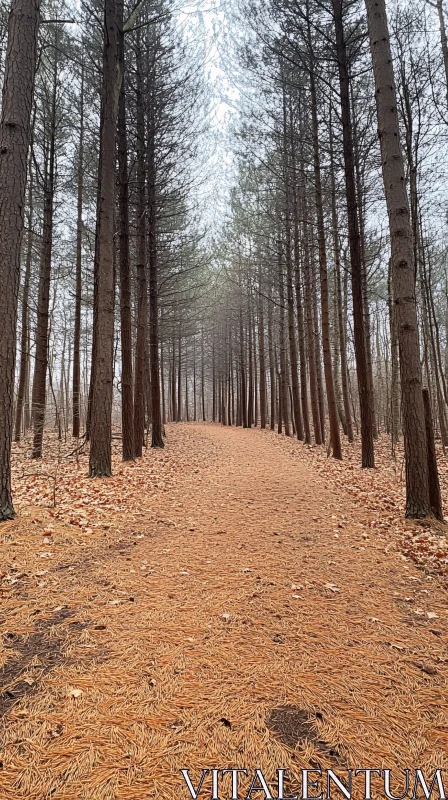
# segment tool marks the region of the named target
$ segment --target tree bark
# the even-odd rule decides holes
[[[285,231],[287,303],[288,337],[289,342],[292,394],[292,417],[294,424],[296,437],[300,440],[304,439],[303,423],[301,409],[298,370],[297,343],[296,345],[293,282],[292,253],[291,222],[291,195],[289,175],[288,142],[288,113],[285,89],[283,85],[283,175],[285,198],[285,206],[284,221]]]
[[[145,376],[148,308],[147,303],[146,246],[146,202],[145,129],[143,79],[143,68],[141,52],[140,35],[137,40],[136,71],[136,79],[137,89],[136,94],[137,116],[136,124],[137,140],[137,263],[136,267],[137,275],[137,332],[135,353],[134,396],[134,454],[135,458],[141,458],[144,440],[145,422]]]
[[[119,23],[119,61],[118,65],[121,83],[118,110],[118,199],[119,221],[119,258],[120,280],[120,322],[121,344],[121,379],[122,457],[125,462],[134,459],[133,389],[132,348],[131,290],[129,232],[129,194],[127,124],[126,113],[126,96],[124,75],[125,71],[125,35],[123,29],[123,4],[121,0],[117,4]]]
[[[254,405],[253,401],[254,397],[253,366],[252,328],[251,319],[251,311],[250,294],[249,292],[248,301],[247,317],[248,323],[247,329],[248,333],[247,339],[248,347],[248,392],[247,415],[247,427],[251,429],[254,419]]]
[[[303,218],[303,232],[304,254],[303,263],[305,306],[305,314],[308,348],[308,357],[310,388],[311,407],[315,444],[320,445],[323,441],[323,434],[321,428],[320,414],[319,409],[318,386],[316,364],[314,327],[313,320],[313,301],[311,283],[310,240],[310,227],[308,216],[308,204],[306,194],[306,188],[304,185],[304,190],[302,206]]]
[[[325,234],[322,193],[319,142],[318,118],[317,113],[317,99],[314,70],[314,60],[311,54],[312,61],[310,72],[310,81],[312,125],[315,195],[318,235],[321,296],[321,317],[324,370],[330,430],[330,440],[333,458],[342,460],[342,453],[336,401],[334,383],[330,342],[330,336],[328,280]],[[308,41],[311,42],[310,32]]]
[[[181,423],[182,419],[182,340],[180,327],[179,326],[178,341],[178,359],[177,366],[178,370],[177,379],[177,414],[176,421]]]
[[[150,98],[148,144],[148,202],[149,218],[148,223],[149,269],[149,306],[150,318],[149,325],[150,329],[149,335],[151,390],[151,406],[152,426],[151,447],[156,448],[164,448],[161,409],[160,375],[159,360],[159,324],[157,241],[156,171],[155,154],[155,138],[154,97]],[[186,370],[186,409],[188,422],[187,372]]]
[[[374,439],[372,398],[369,389],[369,381],[367,351],[362,284],[362,258],[356,190],[353,140],[351,120],[348,63],[344,33],[342,10],[342,0],[332,0],[334,17],[341,103],[341,111],[343,134],[343,147],[349,240],[352,280],[355,355],[356,361],[361,422],[362,467],[367,468],[374,468]]]
[[[0,294],[3,306],[2,326],[0,336],[0,521],[13,518],[14,514],[11,492],[11,447],[13,431],[13,404],[16,346],[16,334],[22,236],[23,232],[28,152],[31,128],[30,122],[37,54],[37,40],[40,17],[40,0],[12,0],[8,24],[8,39],[5,66],[0,125]]]
[[[427,455],[429,482],[429,495],[431,511],[438,520],[443,520],[443,510],[440,487],[437,465],[435,443],[429,389],[423,389],[423,396],[425,415],[426,434],[427,446]]]
[[[289,113],[290,117],[291,143],[292,178],[293,187],[292,191],[293,231],[294,242],[293,246],[294,260],[294,272],[295,294],[297,313],[298,341],[300,372],[300,389],[302,413],[304,442],[311,445],[311,438],[307,386],[306,353],[305,343],[306,337],[303,309],[301,279],[300,231],[299,226],[299,200],[297,188],[297,171],[295,137],[292,105],[290,101]],[[300,125],[303,123],[300,114]],[[301,135],[302,129],[298,134]]]
[[[282,252],[282,242],[279,236],[277,245],[278,251],[278,275],[279,297],[279,359],[280,363],[279,378],[279,402],[281,410],[281,417],[279,416],[279,433],[282,433],[282,423],[283,423],[285,435],[289,437],[291,434],[288,411],[288,377],[286,347],[285,334],[285,311],[284,282]]]
[[[114,300],[115,290],[114,255],[115,157],[116,153],[115,142],[117,123],[118,99],[120,89],[117,66],[118,58],[118,32],[115,0],[104,0],[103,60],[102,81],[102,108],[100,156],[101,160],[99,205],[98,212],[98,278],[96,287],[97,295],[97,339],[92,367],[93,371],[92,402],[91,406],[89,476],[94,477],[109,477],[112,471],[111,454],[112,424],[114,324]]]
[[[35,367],[34,371],[32,397],[33,438],[32,459],[38,459],[42,457],[43,432],[45,417],[47,372],[48,362],[49,314],[50,289],[52,257],[55,174],[56,123],[57,73],[57,48],[55,48],[54,59],[48,158],[45,168],[43,192],[44,197],[43,210],[43,222],[42,245],[39,279],[36,332]]]
[[[272,302],[269,302],[268,309],[268,348],[269,364],[270,386],[270,429],[275,431],[275,415],[276,393],[276,379],[274,355],[273,340],[273,323]]]
[[[258,339],[259,361],[259,385],[260,407],[260,425],[261,429],[266,429],[266,406],[267,394],[266,375],[265,352],[264,310],[263,295],[263,284],[261,264],[259,262],[258,281],[259,290],[258,301]]]
[[[415,290],[415,271],[409,203],[406,191],[403,156],[401,148],[394,74],[386,11],[385,0],[365,0],[375,83],[378,125],[382,160],[382,168],[391,239],[391,265],[393,296],[399,346],[402,399],[403,428],[406,465],[406,517],[419,518],[427,515],[430,509],[426,435]]]
[[[342,298],[339,228],[336,199],[335,168],[334,162],[333,133],[331,115],[331,108],[330,110],[330,154],[331,188],[332,228],[336,293],[337,318],[336,320],[339,339],[339,348],[341,364],[341,378],[344,412],[345,421],[348,441],[352,443],[354,439],[349,393],[346,345]]]
[[[20,364],[18,392],[16,409],[15,432],[15,441],[19,442],[21,437],[23,414],[23,410],[26,386],[29,369],[30,354],[29,351],[29,294],[32,256],[33,234],[32,226],[33,224],[33,173],[31,167],[31,158],[30,163],[28,186],[28,229],[24,283],[22,295]]]
[[[241,412],[243,429],[248,427],[247,389],[246,382],[245,356],[244,349],[244,338],[243,317],[242,310],[240,307],[239,317],[240,339],[240,360],[241,382]]]
[[[81,70],[80,103],[80,121],[78,149],[77,180],[77,219],[76,242],[75,289],[75,308],[74,331],[72,388],[73,400],[73,408],[72,431],[73,437],[79,438],[80,432],[80,381],[81,377],[80,362],[81,303],[82,299],[82,245],[83,223],[82,217],[83,203],[84,149],[84,63]]]

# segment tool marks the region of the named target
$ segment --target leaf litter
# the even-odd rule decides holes
[[[423,572],[402,548],[406,533],[418,526],[401,520],[403,499],[399,476],[393,465],[367,475],[355,466],[357,452],[340,465],[325,457],[325,451],[264,432],[198,425],[169,425],[165,451],[146,451],[141,461],[123,465],[116,447],[113,479],[89,481],[86,456],[65,457],[60,464],[53,508],[53,488],[43,475],[17,477],[30,470],[26,442],[15,453],[15,501],[20,515],[2,528],[2,587],[0,668],[13,658],[21,683],[3,721],[0,782],[2,798],[37,800],[43,797],[97,800],[177,799],[183,790],[179,769],[187,765],[195,779],[204,766],[229,766],[258,767],[273,780],[280,764],[297,780],[302,768],[382,762],[396,770],[417,759],[422,769],[445,765],[448,746],[446,681],[448,677],[446,593],[429,556]],[[50,473],[60,446],[50,436],[41,472]],[[41,652],[24,662],[22,653],[38,630]],[[424,535],[436,536],[442,553],[444,537],[429,527]],[[42,550],[42,536],[52,539],[51,550]],[[386,459],[386,447],[380,442],[377,460]],[[42,570],[41,552],[53,554]]]

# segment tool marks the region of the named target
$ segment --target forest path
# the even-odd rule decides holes
[[[54,664],[45,662],[45,654],[36,656],[45,665],[36,689],[6,711],[0,777],[0,798],[36,798],[172,800],[190,796],[178,770],[188,768],[196,786],[203,767],[262,769],[276,796],[276,768],[287,768],[291,776],[316,763],[344,774],[344,767],[448,768],[447,685],[448,612],[445,591],[373,535],[369,539],[359,521],[359,511],[348,498],[334,492],[279,439],[269,433],[198,424],[169,427],[167,448],[175,459],[179,441],[208,453],[201,466],[184,467],[170,496],[158,503],[159,524],[140,528],[146,532],[120,539],[112,553],[90,552],[65,570],[64,603],[72,615],[65,618],[50,596],[39,595],[39,609],[53,610],[48,623],[37,623],[36,644],[53,641]],[[20,601],[29,609],[31,633],[35,601],[32,589]],[[231,794],[228,775],[219,798]],[[211,797],[208,779],[200,796]]]

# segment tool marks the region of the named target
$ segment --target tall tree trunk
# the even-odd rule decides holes
[[[403,424],[406,466],[406,517],[419,518],[426,516],[430,511],[426,434],[419,349],[419,343],[415,288],[415,271],[409,203],[406,191],[403,156],[401,148],[394,74],[386,11],[385,0],[365,0],[366,5],[376,93],[378,128],[381,148],[383,179],[389,220],[391,243],[391,264],[393,295],[399,345]]]
[[[146,203],[145,130],[143,70],[140,35],[137,40],[136,67],[136,94],[137,116],[136,122],[137,142],[137,262],[136,266],[137,276],[137,331],[135,353],[134,388],[134,456],[140,458],[142,454],[145,426],[145,378],[148,310],[147,301],[146,250]]]
[[[423,389],[423,397],[425,413],[427,452],[429,487],[430,508],[433,514],[438,520],[443,520],[443,510],[437,465],[433,425],[431,409],[430,394],[428,389]]]
[[[437,329],[437,322],[435,314],[433,315],[434,308],[431,287],[431,274],[428,275],[425,252],[425,248],[421,239],[422,244],[421,249],[420,272],[422,287],[422,303],[424,318],[427,325],[427,330],[430,346],[430,359],[436,387],[436,392],[440,432],[443,448],[448,446],[447,428],[445,411],[446,395],[446,391],[444,396],[442,390],[442,385],[444,385],[444,378],[443,371],[439,368],[438,349],[436,341]]]
[[[181,423],[182,419],[182,339],[180,330],[179,328],[178,341],[178,360],[177,365],[178,369],[177,382],[177,416],[176,421]]]
[[[149,239],[149,269],[150,353],[151,395],[152,436],[150,445],[154,448],[164,448],[161,412],[160,381],[159,356],[159,322],[157,245],[156,163],[155,158],[155,144],[154,91],[150,99],[148,145],[148,197],[149,219],[148,229]],[[188,401],[186,395],[186,407],[188,416]],[[179,367],[180,365],[180,350],[179,352]]]
[[[187,354],[187,347],[186,345],[185,352],[185,408],[185,420],[188,424],[189,420],[189,402],[188,381],[188,377]]]
[[[253,360],[252,333],[251,316],[250,299],[250,295],[249,293],[247,320],[248,320],[248,365],[248,400],[247,423],[247,427],[251,428],[254,420],[254,406],[253,402],[254,396],[253,369]]]
[[[337,317],[337,330],[339,338],[339,348],[341,363],[341,378],[344,412],[348,441],[353,442],[354,438],[349,395],[348,374],[346,344],[342,297],[339,229],[336,199],[335,168],[334,162],[333,133],[331,114],[331,107],[330,109],[330,151],[331,185],[332,229],[336,291]]]
[[[216,420],[216,373],[215,350],[215,346],[213,342],[212,349],[212,421],[215,422]]]
[[[33,173],[31,167],[31,158],[30,163],[28,186],[28,224],[26,258],[24,282],[22,297],[21,322],[21,334],[20,365],[18,391],[16,410],[15,431],[15,441],[19,443],[21,436],[23,412],[26,386],[29,369],[30,354],[29,351],[29,295],[33,238]]]
[[[274,356],[273,341],[273,324],[272,303],[270,300],[268,307],[268,347],[269,363],[270,385],[270,429],[275,430],[275,413],[276,391],[276,380]]]
[[[243,317],[242,310],[240,307],[239,317],[240,339],[240,359],[241,381],[241,406],[242,422],[243,428],[248,428],[247,388],[246,383],[246,376],[244,344],[244,338]]]
[[[201,394],[202,416],[202,421],[206,422],[205,397],[205,376],[204,353],[204,335],[203,328],[201,328]]]
[[[399,437],[400,411],[399,361],[398,344],[394,302],[393,301],[391,279],[391,264],[389,259],[388,274],[388,293],[389,315],[390,330],[391,350],[391,384],[390,407],[390,429],[393,455],[395,455],[395,447]]]
[[[342,460],[342,454],[336,401],[331,354],[328,288],[328,278],[323,208],[319,144],[319,137],[317,107],[317,98],[314,71],[314,57],[312,61],[310,72],[310,81],[312,124],[313,154],[314,160],[315,200],[316,205],[318,236],[321,297],[321,316],[324,369],[330,432],[330,439],[333,457]],[[311,41],[311,35],[309,30],[309,44]]]
[[[122,363],[121,378],[122,397],[121,402],[122,434],[122,456],[124,461],[134,460],[133,383],[132,354],[131,284],[129,234],[129,193],[127,128],[126,111],[126,99],[124,73],[125,69],[125,50],[123,24],[123,1],[117,2],[119,22],[119,66],[121,83],[118,110],[118,184],[119,238],[120,294],[121,350],[121,359]]]
[[[82,217],[83,203],[84,159],[84,64],[82,64],[81,73],[80,102],[80,120],[78,150],[77,179],[77,219],[76,242],[75,289],[75,308],[74,331],[72,388],[73,398],[73,408],[72,431],[73,437],[78,438],[80,434],[80,382],[81,378],[80,361],[81,304],[82,300],[82,245],[83,223]]]
[[[258,281],[259,286],[258,305],[258,338],[259,360],[259,366],[260,370],[259,381],[260,409],[260,425],[262,429],[266,429],[266,406],[267,394],[266,375],[265,352],[264,310],[263,293],[263,282],[261,265],[259,262]]]
[[[164,348],[164,343],[162,337],[160,337],[160,382],[161,390],[162,412],[162,435],[164,432],[164,427],[166,423],[166,410],[165,387]],[[162,315],[161,317],[161,324],[162,322]]]
[[[289,421],[288,408],[288,376],[285,331],[285,309],[284,286],[282,242],[279,236],[278,243],[278,275],[279,297],[279,358],[280,362],[279,381],[279,401],[281,408],[281,420],[279,417],[279,433],[281,433],[283,421],[285,436],[291,436]]]
[[[197,420],[197,394],[196,371],[196,336],[194,336],[193,341],[193,419],[195,423]]]
[[[176,372],[175,349],[175,337],[173,332],[172,343],[172,354],[171,377],[171,394],[172,416],[172,421],[175,422],[177,421],[177,413],[176,390]]]
[[[13,412],[17,317],[22,236],[23,232],[27,169],[27,159],[31,128],[30,124],[37,53],[37,40],[40,17],[40,0],[12,0],[8,24],[8,35],[0,123],[0,295],[3,307],[2,326],[0,336],[0,521],[13,518],[14,514],[11,492],[11,447],[13,432]]]
[[[341,111],[343,134],[343,147],[349,241],[352,278],[352,285],[355,353],[360,407],[361,425],[362,464],[363,468],[374,468],[374,441],[372,400],[369,389],[369,382],[362,282],[362,259],[355,177],[354,151],[350,107],[350,92],[347,55],[344,34],[342,10],[342,0],[332,0],[335,28],[341,102]]]
[[[104,0],[102,99],[101,142],[100,150],[101,154],[100,197],[98,212],[98,266],[97,297],[97,343],[94,354],[92,400],[91,407],[89,477],[109,477],[112,471],[111,456],[113,381],[114,315],[115,284],[114,265],[115,146],[119,87],[117,64],[118,56],[117,18],[115,0]]]
[[[315,371],[316,369],[318,406],[322,440],[325,445],[326,425],[325,402],[322,373],[322,361],[320,351],[320,333],[318,303],[318,284],[320,281],[319,273],[316,274],[316,266],[313,252],[312,265],[312,271],[313,277],[311,290],[312,298],[312,319],[314,339]]]
[[[375,407],[375,403],[372,356],[370,307],[369,303],[368,280],[365,246],[365,234],[363,188],[361,165],[361,158],[359,153],[357,124],[356,119],[356,112],[351,82],[349,77],[349,87],[353,124],[352,128],[353,158],[354,162],[358,220],[361,261],[361,272],[363,307],[366,355],[368,390],[371,403],[371,415],[374,440],[378,437]]]
[[[300,373],[300,385],[304,438],[305,444],[311,444],[311,438],[307,386],[306,353],[305,343],[306,337],[303,309],[301,279],[301,264],[299,218],[299,200],[297,188],[297,171],[295,137],[292,105],[290,101],[291,159],[292,163],[293,203],[293,221],[294,243],[293,247],[294,257],[294,271],[295,293],[297,312],[298,334]],[[300,126],[302,121],[300,114]]]
[[[314,437],[316,445],[323,444],[323,433],[321,429],[321,424],[319,408],[318,385],[316,363],[316,346],[314,330],[313,300],[309,238],[311,229],[308,218],[306,196],[304,198],[303,212],[304,218],[304,259],[303,264],[305,296],[305,314],[307,334],[308,350],[308,360],[310,384],[310,392]]]
[[[54,63],[48,158],[45,168],[43,192],[44,197],[42,245],[39,280],[36,332],[36,341],[35,364],[32,395],[33,436],[32,458],[39,459],[42,455],[43,432],[45,416],[48,357],[50,284],[51,276],[55,177],[56,119],[57,79],[57,48],[55,47]]]
[[[289,174],[288,143],[288,112],[285,88],[283,85],[283,176],[285,196],[285,215],[285,231],[287,303],[288,334],[290,358],[293,420],[296,434],[299,440],[303,440],[304,436],[300,400],[300,394],[298,374],[298,366],[297,349],[295,333],[294,295],[293,290],[292,252],[291,229],[291,196]]]
[[[100,135],[98,160],[97,205],[97,209],[95,229],[95,243],[93,273],[94,292],[93,293],[93,314],[92,337],[91,360],[90,378],[89,382],[86,419],[86,441],[90,441],[91,418],[92,410],[93,389],[95,380],[95,372],[97,360],[98,322],[98,291],[99,269],[99,216],[98,211],[101,201],[101,189],[102,161],[101,152],[102,142]],[[101,110],[100,115],[102,121],[103,115],[103,104],[101,104]]]

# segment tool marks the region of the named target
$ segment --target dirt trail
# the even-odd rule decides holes
[[[268,433],[190,424],[169,429],[169,449],[186,436],[209,454],[202,468],[184,469],[173,492],[157,508],[162,523],[148,525],[143,539],[130,533],[112,552],[90,552],[65,572],[64,603],[73,613],[44,630],[67,660],[35,676],[30,693],[24,693],[3,717],[0,798],[42,798],[147,800],[190,797],[178,770],[188,768],[196,783],[203,767],[260,769],[272,779],[277,768],[287,768],[291,775],[317,764],[327,767],[448,768],[447,680],[448,611],[445,592],[438,583],[394,551],[388,534],[375,533],[368,537],[350,500],[322,486],[321,479]],[[32,636],[34,613],[55,614],[55,599],[30,588],[17,602],[29,609],[29,624],[18,633]],[[16,676],[22,686],[33,670],[28,659],[25,673]],[[219,797],[230,797],[229,782]],[[2,653],[7,662],[11,641]],[[12,623],[2,619],[2,632]]]

